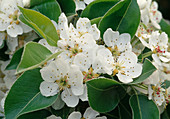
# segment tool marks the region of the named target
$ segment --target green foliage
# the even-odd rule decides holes
[[[95,110],[99,112],[108,112],[112,110],[118,105],[119,101],[119,93],[117,89],[120,88],[120,83],[119,83],[116,81],[111,79],[99,78],[100,79],[95,79],[87,82],[88,96],[90,106]]]
[[[129,101],[130,103],[131,108],[133,112],[133,119],[158,119],[160,118],[159,113],[159,111],[156,105],[152,100],[148,100],[148,97],[143,95],[133,95],[130,99]]]
[[[168,24],[163,18],[160,23],[159,23],[161,27],[161,30],[167,33],[167,34],[170,39],[170,24]]]
[[[5,101],[5,113],[6,119],[15,119],[19,117],[21,115],[31,112],[43,109],[50,106],[56,101],[57,97],[57,95],[52,97],[45,97],[41,95],[39,88],[40,84],[43,80],[40,73],[40,69],[35,69],[23,73],[17,80],[11,88]]]
[[[147,59],[146,58],[143,64],[142,74],[138,77],[134,79],[134,82],[133,80],[132,84],[141,83],[142,82],[150,76],[153,72],[157,70],[155,66],[151,63],[152,62]]]
[[[52,114],[48,111],[44,109],[42,110],[41,110],[29,113],[22,115],[17,119],[43,119],[51,115]]]
[[[74,0],[57,0],[61,8],[62,12],[64,12],[66,16],[70,16],[76,14],[76,6]]]
[[[46,16],[52,20],[55,20],[53,21],[58,22],[58,17],[59,17],[61,13],[61,9],[57,1],[55,0],[46,0],[46,1],[39,4],[35,6],[31,7],[31,9],[35,10],[41,13]]]
[[[57,42],[59,38],[58,37],[57,32],[55,27],[51,21],[50,19],[38,12],[33,10],[27,9],[26,9],[19,7],[21,12],[22,12],[22,15],[20,16],[20,20],[24,23],[31,27],[32,28],[42,37],[46,39],[49,44],[49,45],[53,46],[57,46]]]
[[[108,28],[112,28],[112,30],[117,31],[119,31],[121,33],[129,33],[131,35],[132,39],[135,34],[137,29],[140,22],[140,11],[136,0],[123,0],[125,1],[121,1],[114,6],[110,9],[109,10],[103,17],[100,21],[99,24],[99,28],[101,32],[101,34],[102,36],[107,29]]]
[[[9,70],[16,69],[21,60],[21,58],[23,51],[24,48],[21,48],[15,52],[11,60],[10,59],[10,63],[7,65],[6,70]]]
[[[51,51],[50,52],[47,48],[40,44],[34,42],[30,42],[25,45],[21,60],[17,68],[17,73],[19,73],[29,70],[36,68],[42,65],[48,61],[49,60],[53,58],[55,58],[62,52],[59,52],[52,54]]]

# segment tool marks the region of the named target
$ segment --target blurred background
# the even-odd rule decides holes
[[[170,0],[155,0],[157,1],[159,5],[158,9],[162,12],[163,18],[170,21]]]

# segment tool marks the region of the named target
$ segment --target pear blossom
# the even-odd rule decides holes
[[[80,112],[76,111],[72,112],[69,116],[68,119],[107,119],[107,117],[106,116],[98,117],[96,117],[100,114],[99,113],[95,111],[90,107],[88,107],[84,113],[82,118],[82,114]]]
[[[142,10],[141,11],[141,19],[143,23],[147,26],[149,22],[155,27],[155,28],[160,29],[160,25],[159,24],[162,18],[162,15],[160,11],[158,11],[158,6],[157,2],[153,1],[152,3],[152,0],[148,0],[147,2],[147,6]]]
[[[95,0],[75,0],[76,6],[76,11],[80,10],[84,10],[86,8],[86,4],[89,4],[93,1]]]
[[[12,37],[16,37],[21,34],[26,33],[32,30],[32,29],[23,23],[19,20],[19,15],[21,14],[18,7],[16,6],[20,6],[23,7],[22,1],[20,0],[2,0],[1,4],[0,5],[1,6],[0,9],[1,13],[0,11],[0,31],[4,31],[6,30],[8,34]]]
[[[167,57],[170,57],[170,53],[168,51],[167,53],[168,41],[168,37],[166,33],[164,32],[161,33],[161,34],[157,31],[153,32],[152,31],[151,37],[149,39],[149,46],[151,50],[152,50],[154,54],[152,54],[152,59],[153,57],[154,61],[160,65],[161,65],[161,61],[165,62],[169,62],[170,60],[169,58],[165,58]]]
[[[103,39],[104,37],[104,41],[108,48],[112,53],[114,57],[120,56],[119,55],[123,52],[128,51],[132,51],[132,47],[130,43],[131,38],[130,34],[126,33],[124,33],[120,35],[119,36],[119,32],[118,31],[114,31],[110,28],[109,28],[104,32]]]
[[[2,46],[6,36],[6,33],[4,32],[0,32],[0,48]]]
[[[147,0],[137,0],[137,2],[139,6],[139,7],[141,10],[145,8],[147,5]]]
[[[83,94],[84,89],[83,88],[83,76],[81,72],[77,66],[75,65],[71,65],[71,66],[63,60],[59,58],[54,61],[50,62],[50,64],[40,70],[42,77],[44,81],[41,83],[40,88],[41,94],[46,97],[53,96],[61,92],[61,99],[70,107],[74,107],[78,104],[79,100],[78,96]]]
[[[47,119],[63,119],[61,117],[57,117],[54,115],[50,115],[52,116],[47,117]]]
[[[130,51],[122,53],[121,54],[118,59],[116,63],[115,61],[113,72],[113,75],[116,75],[121,82],[125,83],[129,83],[133,81],[133,78],[135,78],[141,75],[142,71],[142,65],[138,63],[137,62],[137,56],[132,52],[128,52]]]

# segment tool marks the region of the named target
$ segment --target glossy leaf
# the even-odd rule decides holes
[[[59,52],[52,54],[51,51],[50,51],[45,47],[42,45],[38,43],[32,42],[30,42],[25,45],[21,60],[21,61],[17,68],[17,73],[19,73],[29,70],[36,68],[42,65],[49,60],[53,58],[55,58],[62,52]]]
[[[67,15],[65,16],[70,16],[76,14],[76,6],[74,0],[57,0],[61,8],[62,12],[63,12]]]
[[[7,65],[6,70],[9,70],[16,69],[18,65],[20,62],[23,51],[24,48],[21,48],[15,52],[11,60],[9,61],[11,62]]]
[[[19,7],[21,12],[22,12],[22,15],[20,16],[20,20],[24,23],[31,27],[32,28],[42,37],[46,39],[49,45],[53,46],[57,46],[57,42],[59,38],[58,37],[57,32],[55,27],[51,21],[50,19],[38,12],[33,10],[27,9],[26,9]]]
[[[110,79],[101,78],[97,79],[91,80],[86,83],[88,91],[88,97],[90,106],[95,110],[99,112],[108,112],[112,110],[117,106],[119,102],[119,98],[118,91],[117,92],[118,85],[120,85],[117,81]]]
[[[48,0],[30,0],[30,7],[34,7],[35,6],[46,2]]]
[[[146,59],[145,60],[143,64],[142,74],[137,78],[135,78],[133,82],[132,83],[132,84],[141,83],[142,82],[150,76],[153,72],[157,70],[155,66],[152,64],[150,60]]]
[[[48,111],[44,109],[42,110],[41,110],[29,113],[22,115],[17,119],[43,119],[51,115],[52,114]]]
[[[30,8],[34,10],[35,10],[41,13],[46,16],[52,20],[55,20],[53,21],[58,22],[58,17],[59,17],[61,13],[61,9],[57,1],[55,0],[46,0],[46,2],[42,2],[42,3],[37,5],[33,7]]]
[[[118,108],[119,106],[119,111],[121,119],[132,119],[132,113],[129,103],[129,99],[130,97],[127,93],[126,95],[119,103]]]
[[[148,100],[148,97],[143,95],[133,95],[130,99],[130,101],[129,99],[130,104],[133,114],[133,119],[160,119],[159,111],[156,105],[152,100]]]
[[[23,73],[16,81],[9,92],[5,102],[5,115],[6,119],[15,119],[19,117],[21,115],[31,112],[43,109],[50,106],[56,101],[57,97],[57,95],[56,95],[52,97],[45,97],[41,95],[39,88],[40,84],[43,80],[40,73],[40,69],[35,69]]]
[[[169,38],[170,38],[170,24],[168,24],[163,18],[160,23],[159,23],[161,27],[161,29],[162,31],[167,33]]]
[[[100,21],[99,24],[99,28],[101,32],[101,36],[103,36],[104,32],[109,28],[112,28],[112,30],[117,31],[119,31],[121,33],[129,33],[131,35],[132,39],[135,34],[137,29],[140,22],[140,12],[139,7],[136,0],[121,0],[121,1],[111,8],[104,16]]]
[[[121,0],[97,0],[92,2],[82,11],[81,16],[82,17],[86,17],[90,19],[91,20],[99,17],[103,17],[106,12],[108,12],[108,10],[114,6],[114,5],[120,1]]]
[[[68,107],[65,105],[62,109],[58,110],[54,110],[53,107],[51,110],[53,114],[62,118],[63,119],[68,119],[69,114],[73,112],[75,109],[76,108],[72,108]]]

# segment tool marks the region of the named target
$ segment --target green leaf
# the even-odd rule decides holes
[[[54,20],[57,24],[58,20],[58,16],[59,17],[61,13],[61,9],[57,1],[55,0],[46,0],[46,2],[42,2],[42,3],[37,5],[33,7],[30,8],[34,10],[35,10],[41,13],[46,16],[52,20]]]
[[[99,17],[91,20],[91,24],[96,24],[98,26],[99,23],[102,18],[103,17]]]
[[[117,31],[119,31],[121,33],[129,33],[131,35],[132,39],[135,34],[137,29],[140,22],[140,11],[137,3],[136,0],[121,0],[121,1],[111,8],[104,16],[100,21],[99,24],[99,28],[101,32],[102,37],[104,33],[108,28],[112,28],[112,30]]]
[[[143,95],[133,95],[130,99],[130,101],[129,99],[130,104],[133,114],[133,119],[160,119],[159,111],[156,105],[152,100],[148,100],[148,97]]]
[[[120,83],[116,81],[111,79],[100,78],[98,79],[91,80],[86,83],[88,91],[88,97],[90,106],[95,110],[99,112],[108,112],[112,110],[118,105],[119,101],[119,97],[118,93],[117,88],[121,88],[117,85],[120,85]]]
[[[121,119],[132,119],[132,113],[129,103],[129,99],[130,97],[127,93],[126,96],[120,101],[118,107],[119,105],[119,111]]]
[[[62,109],[58,110],[54,110],[53,107],[51,110],[53,114],[62,118],[63,119],[68,119],[69,114],[73,112],[75,109],[76,108],[72,108],[68,107],[65,105]]]
[[[161,115],[161,119],[170,119],[170,104],[168,105],[167,105],[165,110],[164,111]]]
[[[153,72],[157,70],[155,66],[152,64],[150,60],[146,59],[145,60],[143,64],[142,74],[137,78],[135,78],[133,82],[131,84],[141,83],[142,82],[150,76]]]
[[[30,0],[30,7],[34,7],[35,6],[43,3],[47,1],[48,0]]]
[[[6,70],[9,70],[16,69],[21,60],[21,58],[23,51],[24,48],[21,48],[15,52],[9,64],[7,65]]]
[[[43,80],[40,73],[40,69],[35,69],[23,73],[16,81],[9,92],[5,101],[5,118],[8,119],[15,119],[19,117],[21,115],[31,112],[43,109],[50,106],[56,101],[57,97],[57,95],[56,95],[52,97],[45,97],[41,95],[39,88],[40,84]]]
[[[161,27],[161,30],[167,33],[169,38],[170,38],[170,24],[168,24],[163,18],[160,23],[159,23]]]
[[[108,12],[108,10],[114,6],[114,5],[120,1],[121,0],[96,0],[92,2],[82,11],[81,16],[82,17],[86,17],[90,19],[91,20],[92,20],[99,17],[103,17],[106,12]]]
[[[38,12],[33,10],[27,9],[26,9],[19,7],[21,12],[22,12],[22,15],[20,16],[20,20],[24,23],[31,27],[32,28],[42,37],[46,39],[49,45],[53,46],[57,46],[57,42],[59,38],[58,37],[57,32],[55,27],[51,21],[50,19]]]
[[[61,8],[62,12],[63,12],[67,15],[65,16],[70,16],[76,14],[76,6],[74,0],[57,0]]]
[[[45,47],[42,45],[38,43],[32,42],[30,42],[25,45],[21,60],[21,62],[19,64],[17,68],[17,73],[19,73],[29,70],[36,68],[42,65],[49,60],[53,58],[55,58],[62,52],[59,52],[52,54],[51,51],[50,51]]]
[[[44,109],[42,110],[41,110],[29,113],[22,115],[17,119],[43,119],[51,115],[52,114],[48,111]]]

